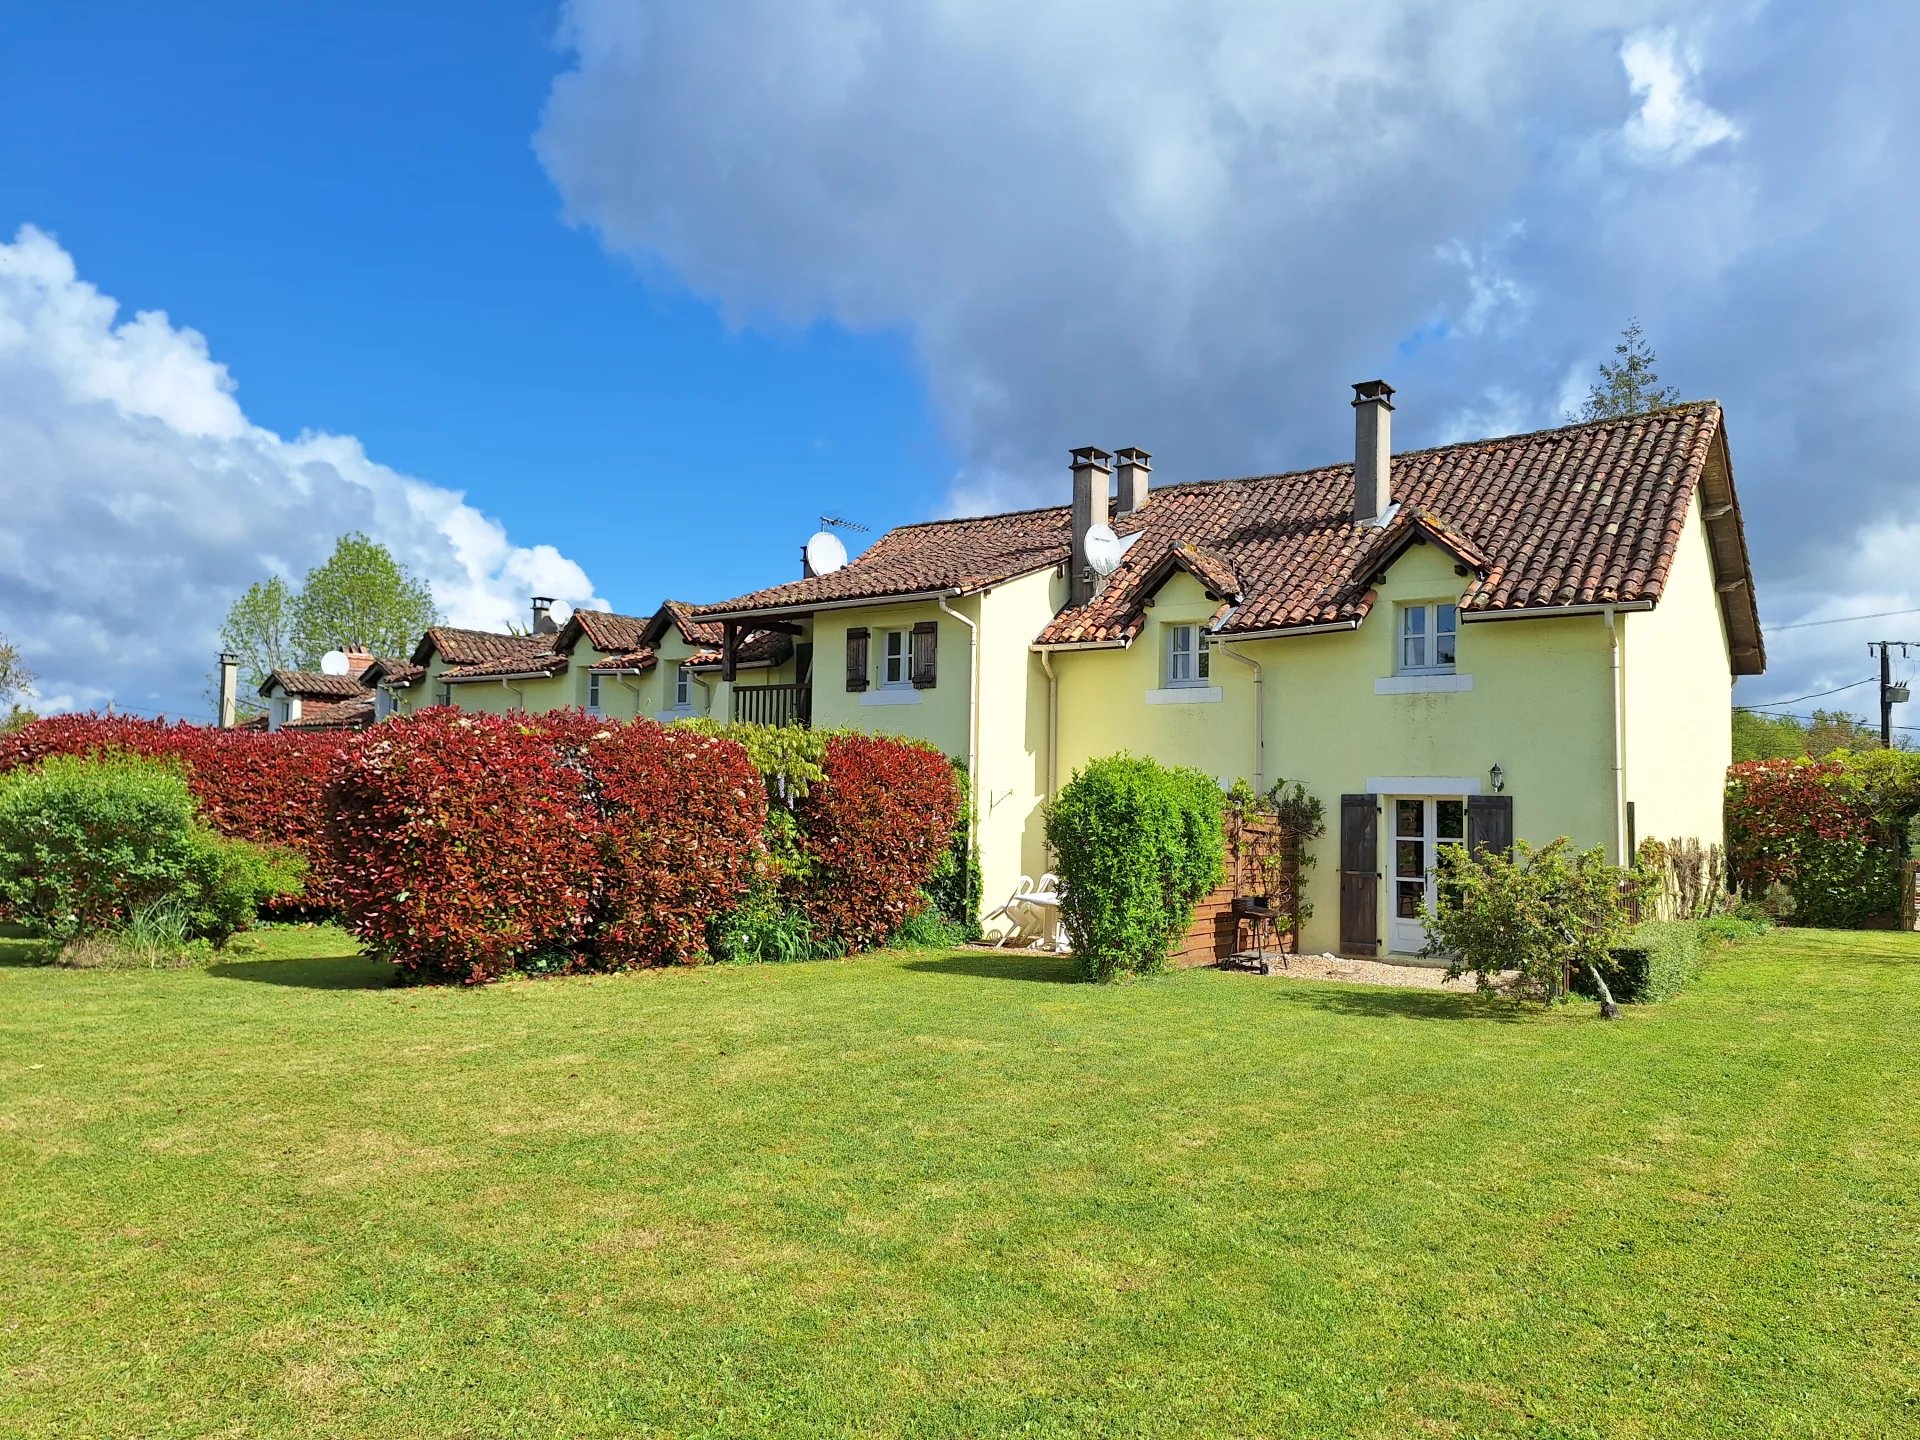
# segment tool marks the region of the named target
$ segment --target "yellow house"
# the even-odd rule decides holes
[[[1146,452],[1073,451],[1071,505],[895,528],[843,568],[698,609],[691,618],[719,628],[713,671],[728,686],[769,634],[792,639],[795,719],[924,738],[970,766],[987,908],[1048,866],[1041,815],[1048,796],[1086,760],[1124,750],[1266,787],[1281,778],[1302,783],[1325,804],[1330,826],[1310,875],[1304,945],[1352,954],[1417,953],[1439,846],[1569,838],[1621,860],[1645,837],[1720,841],[1732,680],[1765,664],[1721,409],[1713,402],[1392,456],[1392,387],[1357,385],[1355,461],[1308,471],[1150,489]]]
[[[792,636],[772,630],[745,635],[734,667],[746,675],[721,680],[721,626],[695,618],[689,605],[668,600],[650,617],[577,609],[563,625],[554,622],[546,597],[533,598],[533,625],[526,635],[435,626],[424,634],[410,662],[380,662],[368,677],[380,686],[382,715],[436,704],[492,713],[537,712],[570,707],[629,721],[637,717],[669,721],[713,714],[779,723],[804,722],[804,697],[796,684],[796,655]]]

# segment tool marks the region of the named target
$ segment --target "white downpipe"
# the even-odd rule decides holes
[[[946,595],[938,597],[938,609],[969,629],[969,663],[970,691],[968,709],[968,766],[971,843],[976,853],[979,845],[981,779],[978,766],[978,730],[980,706],[978,624],[950,607]]]
[[[1264,670],[1260,663],[1239,653],[1236,647],[1220,643],[1217,648],[1229,657],[1252,669],[1254,673],[1255,760],[1253,788],[1257,794],[1265,794],[1265,778],[1264,696],[1263,692]]]
[[[1039,654],[1043,670],[1048,681],[1048,726],[1046,772],[1046,794],[1049,801],[1055,798],[1057,791],[1058,719],[1058,681],[1052,665],[1050,653],[1042,649]]]
[[[503,688],[514,697],[517,709],[525,713],[524,693],[521,687],[511,685],[509,678],[503,678],[500,682]]]
[[[1626,854],[1624,776],[1624,732],[1621,688],[1622,682],[1621,638],[1616,622],[1616,609],[1610,605],[1604,608],[1610,654],[1610,701],[1612,760],[1612,792],[1615,863],[1623,866],[1632,863],[1632,858]]]

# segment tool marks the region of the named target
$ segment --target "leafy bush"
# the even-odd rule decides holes
[[[1625,896],[1630,874],[1607,863],[1600,848],[1577,853],[1564,836],[1538,849],[1519,841],[1512,857],[1491,848],[1475,854],[1462,845],[1439,848],[1439,905],[1422,913],[1429,937],[1422,954],[1447,959],[1449,979],[1472,971],[1483,991],[1497,988],[1504,972],[1516,972],[1513,997],[1545,1001],[1565,995],[1574,977],[1610,964],[1610,952],[1624,942],[1628,921]]]
[[[823,778],[794,804],[805,874],[787,876],[788,898],[809,916],[815,939],[844,953],[881,944],[926,903],[923,890],[947,849],[959,816],[959,789],[951,762],[937,750],[919,743],[853,733],[830,734],[822,761]]]
[[[88,757],[57,754],[0,777],[0,904],[33,932],[65,941],[143,926],[151,937],[207,940],[218,946],[252,922],[260,902],[276,894],[299,891],[301,862],[296,855],[218,836],[202,823],[183,768],[171,762],[115,753]]]
[[[1893,780],[1870,765],[1860,781],[1849,781],[1846,757],[1822,761],[1774,760],[1738,763],[1729,770],[1726,813],[1730,868],[1742,894],[1765,895],[1775,885],[1783,886],[1792,899],[1791,915],[1799,924],[1849,926],[1898,912],[1901,840],[1877,810]]]
[[[1076,773],[1046,810],[1046,832],[1063,884],[1062,917],[1086,977],[1104,981],[1124,973],[1148,973],[1163,969],[1170,951],[1190,926],[1196,904],[1224,875],[1223,798],[1216,781],[1198,770],[1164,766],[1152,760],[1119,755],[1093,761]]]
[[[353,737],[343,732],[222,730],[119,716],[72,714],[46,718],[0,738],[0,774],[54,755],[121,755],[173,759],[182,764],[202,818],[218,833],[236,839],[293,847],[308,861],[304,886],[269,899],[268,909],[323,908],[332,904],[323,800],[332,759]]]
[[[968,928],[942,913],[929,893],[925,907],[908,918],[886,942],[887,949],[940,950],[958,948],[977,936],[978,928],[977,920],[970,935]]]
[[[595,946],[603,963],[616,968],[635,964],[698,963],[708,958],[709,918],[736,906],[751,883],[766,821],[766,797],[761,777],[738,741],[684,728],[639,721],[616,728],[587,750],[587,768],[594,781],[602,891],[595,915]]]
[[[946,932],[958,937],[947,943],[960,944],[981,938],[980,912],[983,883],[980,859],[971,824],[972,779],[963,765],[954,765],[954,776],[958,789],[958,820],[947,848],[926,885],[929,908],[948,925]]]
[[[519,959],[549,949],[573,950],[582,939],[600,876],[583,770],[567,762],[550,736],[520,720],[435,708],[381,723],[340,754],[333,771],[329,804],[333,820],[329,833],[335,888],[351,931],[410,978],[480,983],[513,971]]]
[[[805,912],[786,903],[777,883],[763,877],[751,887],[740,903],[711,922],[708,937],[709,951],[720,961],[738,963],[789,963],[827,958],[837,953],[814,939],[812,926]]]

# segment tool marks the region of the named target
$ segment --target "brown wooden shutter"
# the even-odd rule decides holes
[[[1470,853],[1477,855],[1489,849],[1505,855],[1511,855],[1514,835],[1511,797],[1503,795],[1471,796],[1467,798],[1467,837]]]
[[[1340,862],[1340,951],[1352,955],[1374,955],[1379,953],[1379,889],[1378,832],[1379,798],[1372,794],[1344,794],[1341,799]]]
[[[911,645],[911,683],[917,689],[933,688],[936,684],[936,660],[938,629],[937,621],[922,621],[913,626]]]
[[[868,687],[869,630],[864,627],[848,629],[846,641],[846,689],[850,692],[865,691]]]

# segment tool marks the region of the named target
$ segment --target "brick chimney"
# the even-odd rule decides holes
[[[1143,509],[1149,499],[1150,454],[1136,447],[1127,447],[1117,452],[1118,489],[1114,508],[1116,515],[1124,515]]]
[[[357,645],[348,645],[344,651],[347,663],[347,675],[356,678],[374,662],[375,657],[368,651]]]
[[[1354,519],[1359,523],[1383,524],[1392,505],[1391,486],[1391,420],[1393,388],[1381,379],[1354,384],[1356,428],[1354,476]]]
[[[1097,582],[1086,551],[1086,536],[1095,525],[1108,525],[1111,488],[1111,454],[1096,447],[1081,447],[1070,452],[1073,485],[1072,498],[1072,552],[1070,560],[1070,605],[1086,604],[1096,594]]]
[[[532,625],[531,633],[535,635],[544,635],[556,633],[559,628],[551,615],[551,608],[554,602],[553,597],[535,596],[531,599]]]

